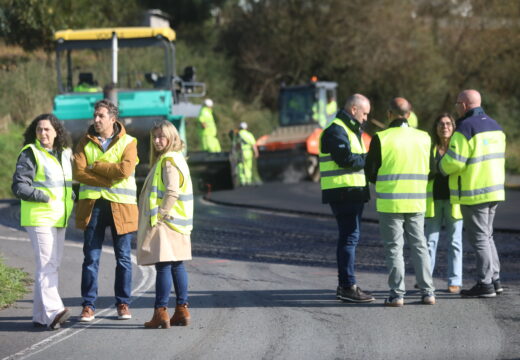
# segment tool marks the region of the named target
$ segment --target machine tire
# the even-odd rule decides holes
[[[318,156],[312,155],[310,155],[307,160],[307,175],[309,180],[313,182],[319,182],[320,178],[319,163]]]

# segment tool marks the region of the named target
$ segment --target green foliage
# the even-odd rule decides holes
[[[205,82],[207,87],[207,92],[206,96],[215,101],[214,111],[218,132],[218,136],[223,150],[229,150],[231,146],[228,131],[237,127],[240,122],[244,121],[249,123],[250,131],[258,137],[271,131],[277,122],[275,114],[264,108],[259,98],[246,101],[242,95],[234,89],[234,85],[231,60],[223,53],[215,50],[218,40],[216,28],[210,23],[194,27],[186,26],[178,32],[178,40],[176,46],[178,72],[182,72],[183,68],[187,66],[195,66],[197,74],[197,80]],[[187,119],[187,133],[189,149],[198,149],[199,145],[195,123],[195,119]],[[212,56],[207,56],[209,51]],[[194,101],[201,101],[201,98]]]
[[[0,257],[0,309],[4,308],[21,299],[28,290],[27,287],[30,283],[27,273],[19,269],[7,267]]]
[[[216,9],[227,1],[225,0],[178,0],[174,1],[168,0],[140,0],[139,3],[143,8],[156,9],[160,9],[170,15],[172,25],[176,28],[180,25],[185,24],[200,24],[202,23],[211,17],[212,10]]]
[[[0,0],[0,7],[3,11],[0,15],[0,34],[8,43],[20,45],[27,50],[33,50],[41,48],[48,52],[52,50],[54,42],[53,37],[54,32],[61,29],[74,28],[121,26],[138,25],[141,19],[142,10],[135,1],[124,0],[104,1],[64,0]]]
[[[0,108],[0,115],[10,114],[13,122],[20,124],[24,124],[29,121],[37,115],[43,113],[49,113],[52,109],[52,98],[57,91],[55,71],[52,62],[36,54],[35,56],[26,59],[22,58],[14,65],[9,67],[8,70],[0,70]]]
[[[446,111],[454,113],[454,104],[457,93],[466,88],[475,88],[482,93],[486,111],[504,127],[512,150],[520,139],[519,126],[508,119],[517,119],[520,111],[520,77],[513,75],[520,71],[520,38],[517,33],[517,19],[520,15],[520,6],[517,2],[475,0],[463,2],[420,2],[412,0],[345,1],[339,0],[289,0],[285,1],[245,0],[226,7],[222,17],[226,20],[220,39],[220,46],[233,62],[233,74],[235,85],[246,99],[258,99],[271,109],[275,109],[279,83],[295,84],[308,82],[311,75],[317,75],[320,79],[339,82],[339,104],[355,91],[367,95],[373,104],[371,116],[385,123],[388,103],[393,97],[403,96],[410,100],[419,119],[419,127],[428,130],[435,116]],[[515,152],[508,151],[508,169],[518,169]]]
[[[13,198],[13,195],[11,191],[12,177],[14,172],[17,159],[23,143],[23,127],[16,125],[11,125],[6,133],[0,133],[0,199]]]

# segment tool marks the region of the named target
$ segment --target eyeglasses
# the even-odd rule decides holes
[[[436,126],[441,127],[453,127],[453,124],[451,122],[447,123],[442,123],[440,122],[436,124],[438,125]]]

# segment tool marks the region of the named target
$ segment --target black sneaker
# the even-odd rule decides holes
[[[461,297],[480,297],[484,298],[495,297],[496,295],[495,289],[493,284],[484,284],[479,282],[469,290],[461,290],[460,295],[461,293]]]
[[[362,291],[357,285],[354,285],[350,287],[344,287],[338,286],[336,296],[340,300],[349,302],[360,303],[371,302],[375,300],[373,296]]]
[[[500,278],[492,281],[496,294],[498,295],[502,294],[504,290],[501,284]]]

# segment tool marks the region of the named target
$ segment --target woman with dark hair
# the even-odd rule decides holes
[[[444,224],[447,233],[448,241],[448,292],[453,293],[459,293],[462,285],[462,216],[459,205],[454,205],[450,204],[450,195],[448,183],[448,177],[439,172],[428,182],[427,193],[427,207],[425,217],[425,233],[427,240],[431,262],[431,271],[434,271],[437,246],[442,225]],[[437,164],[445,153],[447,152],[450,139],[455,129],[455,122],[452,116],[448,113],[444,113],[437,117],[434,122],[431,132],[432,142],[432,154]]]
[[[150,133],[151,139],[151,169],[143,185],[139,200],[139,224],[137,236],[137,261],[139,265],[154,265],[156,270],[156,291],[153,318],[149,321],[144,323],[145,328],[168,328],[172,326],[187,326],[190,321],[190,314],[188,308],[188,279],[183,260],[192,260],[190,235],[193,225],[193,193],[190,172],[182,151],[183,143],[174,125],[166,120],[155,124]],[[167,310],[172,283],[176,294],[175,311],[170,320]]]
[[[65,129],[55,116],[51,114],[43,114],[36,117],[27,128],[24,134],[24,145],[18,158],[12,184],[12,190],[15,196],[21,200],[21,226],[25,227],[31,241],[34,252],[36,265],[32,321],[35,327],[47,327],[52,330],[58,329],[70,316],[69,310],[65,308],[58,291],[58,272],[61,261],[66,227],[73,207],[72,175],[71,158],[72,153],[68,145]]]

